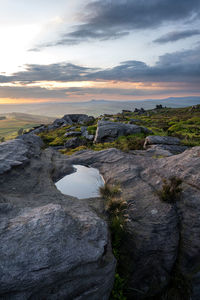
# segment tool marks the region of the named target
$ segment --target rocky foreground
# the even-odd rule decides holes
[[[98,168],[106,181],[111,184],[119,182],[122,189],[122,196],[128,203],[127,229],[129,238],[125,246],[129,254],[129,299],[162,299],[167,288],[175,286],[178,290],[181,299],[200,300],[200,147],[194,147],[176,155],[171,152],[158,159],[152,155],[144,155],[144,150],[126,153],[113,148],[97,152],[89,150],[80,151],[71,156],[61,154],[57,151],[49,148],[44,150],[42,140],[31,132],[14,140],[0,144],[0,234],[1,238],[0,249],[0,299],[52,299],[83,300],[108,300],[113,286],[116,263],[112,250],[109,231],[104,210],[104,202],[101,198],[81,200],[61,194],[56,188],[54,182],[64,175],[74,172],[73,165],[80,164]],[[171,204],[162,202],[156,192],[162,188],[163,179],[169,179],[172,175],[182,179],[182,191],[180,200]],[[150,137],[146,142],[146,146],[151,148],[156,139]],[[179,144],[178,140],[172,140],[171,145],[175,146]],[[160,144],[157,137],[156,145]],[[175,299],[173,295],[169,299]]]

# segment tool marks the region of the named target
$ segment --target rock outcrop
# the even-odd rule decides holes
[[[124,246],[127,250],[129,254],[128,264],[129,272],[129,299],[148,299],[156,295],[158,300],[167,293],[170,295],[171,287],[177,286],[178,299],[187,299],[198,300],[200,296],[200,262],[200,192],[200,147],[196,147],[181,154],[161,159],[149,158],[123,153],[115,149],[111,149],[95,153],[91,151],[82,152],[68,159],[73,163],[78,164],[87,164],[99,169],[107,182],[111,183],[120,182],[123,192],[122,197],[128,201],[128,218],[127,229],[129,233],[129,238]],[[173,204],[165,203],[160,200],[156,192],[162,188],[162,180],[175,176],[183,180],[182,188],[183,190],[181,200]],[[182,286],[178,287],[181,280]]]
[[[128,236],[123,246],[128,254],[128,261],[124,261],[128,268],[129,284],[128,299],[148,300],[152,297],[168,297],[174,288],[180,299],[198,300],[200,296],[200,196],[200,147],[195,147],[180,154],[159,159],[126,153],[113,149],[96,152],[87,150],[77,153],[72,156],[62,155],[52,149],[40,150],[42,140],[32,135],[26,135],[12,142],[17,145],[12,152],[10,142],[0,144],[0,164],[1,168],[0,183],[0,233],[1,237],[0,250],[0,299],[31,299],[108,300],[113,283],[115,268],[115,260],[112,254],[109,235],[104,213],[103,200],[99,199],[91,199],[81,200],[68,196],[63,195],[58,191],[53,183],[63,176],[72,173],[74,164],[88,165],[99,169],[106,182],[113,184],[119,181],[122,191],[121,197],[128,202],[127,219],[126,227]],[[171,204],[161,201],[157,193],[162,187],[164,179],[169,179],[172,175],[182,179],[182,191],[180,200]],[[10,151],[10,156],[5,157],[6,148]],[[8,167],[4,168],[4,160]],[[13,161],[18,161],[17,166]]]
[[[146,137],[144,145],[144,149],[147,149],[151,151],[163,153],[168,153],[168,156],[175,154],[178,154],[184,152],[189,147],[182,145],[181,146],[181,142],[179,138],[168,136],[152,136],[154,135]]]
[[[98,125],[94,142],[96,143],[103,142],[110,142],[116,139],[117,137],[125,135],[129,135],[139,133],[152,133],[147,128],[135,125],[127,124],[117,122],[113,122],[101,120],[98,123]]]
[[[107,300],[112,288],[115,269],[115,260],[112,254],[107,224],[84,202],[72,197],[62,195],[53,185],[52,176],[56,181],[63,174],[74,172],[72,165],[63,161],[61,156],[51,150],[39,151],[41,144],[40,138],[32,135],[26,135],[21,138],[0,145],[0,165],[1,169],[0,182],[0,234],[1,238],[0,249],[0,299],[53,299]],[[5,158],[5,151],[10,152]]]
[[[1,234],[0,255],[1,259],[0,278],[0,298],[5,297],[5,299],[56,299],[107,299],[113,281],[114,259],[107,263],[104,254],[106,247],[108,247],[108,234],[105,222],[90,212],[83,212],[78,215],[75,212],[67,210],[63,205],[53,204],[49,204],[35,208],[26,208],[21,210],[12,217],[8,218],[5,214],[1,215],[1,226],[0,230]],[[105,275],[107,280],[104,282]]]
[[[86,124],[94,121],[94,117],[93,116],[89,116],[85,114],[69,114],[60,119],[56,119],[52,124],[47,127],[47,130],[51,130],[56,129],[62,126],[64,126],[76,124]]]
[[[24,135],[17,138],[18,139],[11,140],[7,142],[1,143],[0,148],[0,174],[2,174],[7,171],[9,171],[12,167],[24,164],[24,163],[29,161],[30,156],[35,156],[37,157],[40,153],[40,149],[43,144],[42,140],[38,137],[36,135],[30,134],[28,135]]]
[[[70,132],[66,132],[64,136],[67,137],[72,137],[73,136],[74,137],[81,136],[81,132],[77,131],[68,131]]]
[[[68,149],[72,148],[71,149],[77,148],[77,147],[85,145],[85,140],[78,137],[74,137],[66,141],[65,146],[64,144],[64,148]]]

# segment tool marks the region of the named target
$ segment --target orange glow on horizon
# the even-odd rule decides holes
[[[47,99],[20,99],[4,98],[0,98],[0,105],[4,104],[8,105],[6,104],[28,104],[39,103],[52,102],[51,100]],[[55,98],[53,102],[57,100]]]
[[[139,101],[151,99],[160,100],[165,99],[169,97],[189,97],[192,95],[190,94],[185,94],[184,92],[178,94],[174,93],[153,95],[147,96],[136,96],[130,95],[126,96],[118,95],[112,95],[102,94],[98,95],[94,94],[79,95],[71,95],[69,98],[65,99],[20,99],[4,98],[0,98],[0,105],[9,105],[26,104],[30,104],[51,103],[67,103],[86,102],[92,100],[90,99],[100,100],[105,99],[103,100],[114,101],[134,101],[138,100]],[[199,93],[193,93],[192,96],[200,96]]]
[[[13,87],[34,88],[38,87],[39,88],[43,88],[49,90],[57,90],[66,89],[66,91],[71,88],[79,88],[84,90],[84,88],[93,89],[117,89],[132,90],[130,89],[158,91],[166,90],[167,87],[170,90],[174,90],[180,89],[180,87],[184,90],[188,86],[175,82],[145,82],[115,81],[109,80],[111,81],[69,81],[65,82],[57,81],[37,81],[25,84],[21,82],[0,83],[0,87]]]

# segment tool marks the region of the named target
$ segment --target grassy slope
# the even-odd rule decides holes
[[[127,123],[133,119],[133,123],[146,127],[152,130],[154,135],[166,135],[179,137],[182,141],[182,144],[190,146],[195,146],[200,145],[200,104],[195,110],[190,107],[184,108],[165,108],[157,110],[149,110],[141,115],[134,113],[116,114],[109,117],[112,121],[118,121]],[[90,148],[98,151],[106,148],[115,147],[124,151],[142,149],[145,137],[144,133],[125,137],[120,137],[115,141],[111,143],[97,144],[93,144],[87,141],[86,145],[70,150],[64,150],[63,153],[71,154],[79,150]],[[64,137],[67,127],[66,127],[45,133],[40,134],[47,146],[60,146],[64,144],[68,138]],[[95,134],[97,119],[93,125],[88,127],[89,134]],[[77,130],[80,130],[80,126],[77,126]]]
[[[0,138],[3,137],[7,140],[10,139],[15,138],[19,129],[22,128],[25,130],[28,130],[35,126],[37,126],[41,124],[46,124],[52,121],[54,119],[50,118],[41,116],[28,115],[30,114],[11,113],[13,114],[7,114],[5,120],[0,120]]]

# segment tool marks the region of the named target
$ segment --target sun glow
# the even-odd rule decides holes
[[[163,83],[139,82],[135,83],[135,82],[113,81],[70,81],[66,82],[62,81],[46,81],[26,82],[14,81],[16,82],[4,83],[0,83],[0,86],[4,87],[8,86],[9,87],[35,87],[44,88],[50,90],[68,89],[73,88],[81,88],[102,89],[106,88],[115,89],[128,89],[149,90],[161,90],[166,89],[166,85],[161,84]],[[175,84],[168,88],[176,90],[177,86]]]

